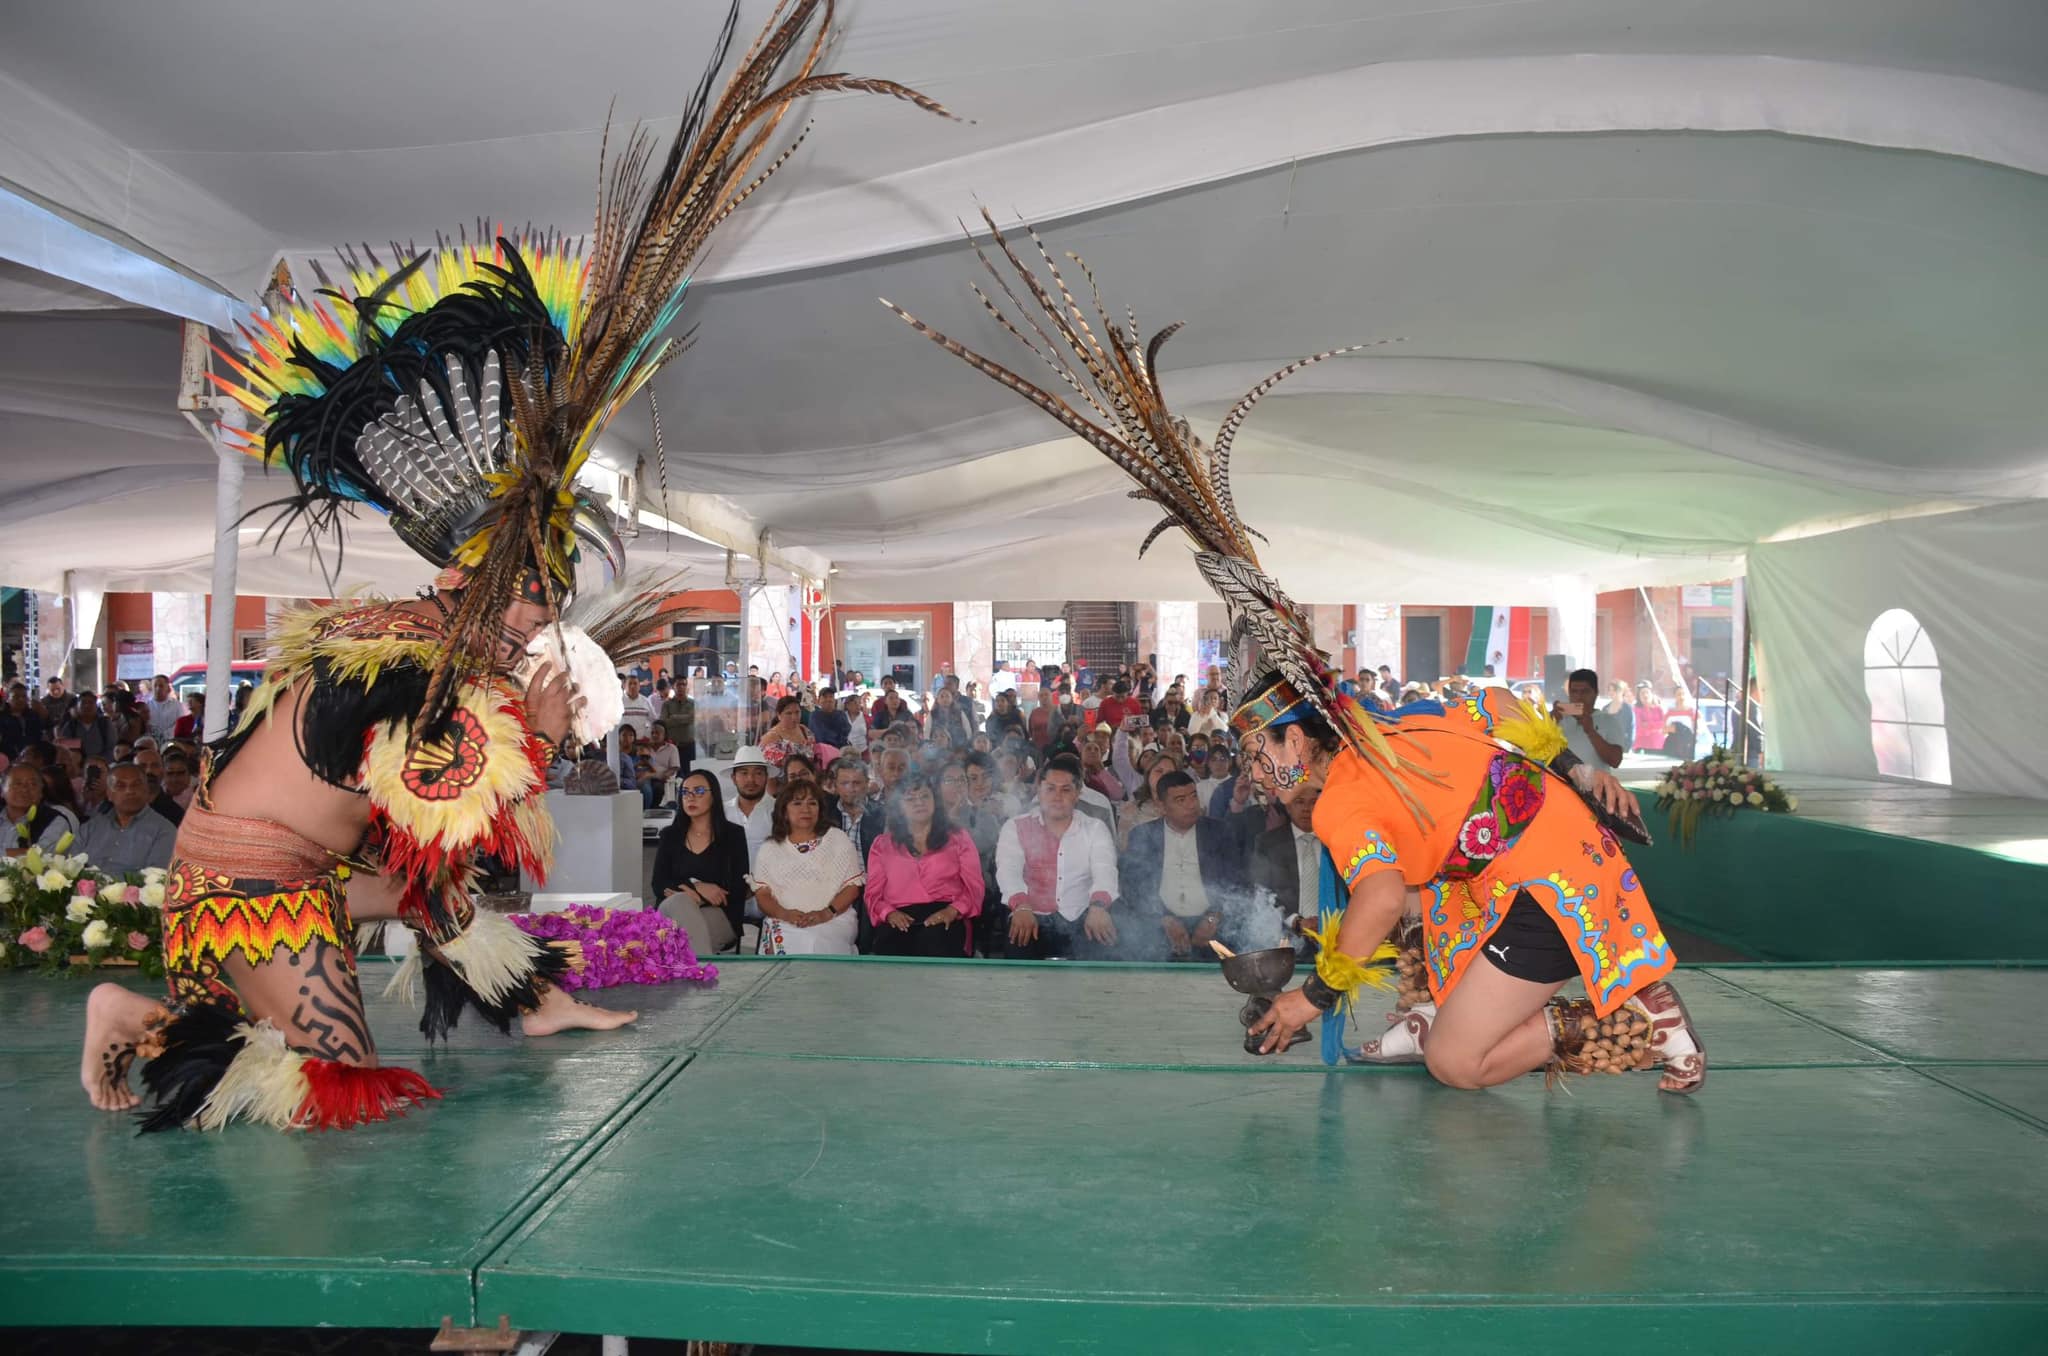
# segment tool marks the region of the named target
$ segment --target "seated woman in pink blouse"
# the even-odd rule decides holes
[[[898,780],[887,803],[887,832],[870,848],[865,897],[875,929],[872,948],[877,955],[942,957],[969,955],[969,921],[980,914],[984,896],[984,881],[979,854],[969,832],[950,823],[930,781],[914,770]]]

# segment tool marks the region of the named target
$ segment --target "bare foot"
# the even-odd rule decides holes
[[[141,1099],[128,1086],[128,1076],[146,1020],[161,1009],[156,1001],[112,983],[101,983],[89,995],[80,1080],[94,1107],[106,1111],[127,1111],[136,1107]]]
[[[573,1029],[610,1030],[637,1020],[637,1011],[617,1011],[593,1006],[579,1002],[559,988],[550,988],[536,1011],[521,1015],[521,1027],[524,1034],[530,1037],[546,1036]]]

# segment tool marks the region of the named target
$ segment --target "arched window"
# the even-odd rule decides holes
[[[1951,778],[1939,665],[1933,642],[1913,616],[1901,608],[1881,613],[1867,633],[1864,656],[1866,693],[1871,705],[1871,738],[1880,774],[1948,786]]]

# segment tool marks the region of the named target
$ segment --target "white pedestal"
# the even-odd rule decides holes
[[[643,859],[642,827],[643,803],[638,792],[624,791],[610,797],[567,794],[559,790],[549,790],[545,801],[554,821],[558,837],[553,866],[544,889],[551,895],[599,896],[628,895],[637,900],[642,891]],[[522,873],[522,888],[540,894],[534,882]],[[587,898],[566,902],[597,902]]]

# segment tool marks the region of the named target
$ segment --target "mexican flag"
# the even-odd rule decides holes
[[[1482,677],[1490,664],[1496,677],[1503,680],[1531,676],[1530,629],[1531,608],[1481,605],[1473,608],[1473,626],[1462,673],[1470,678]]]

